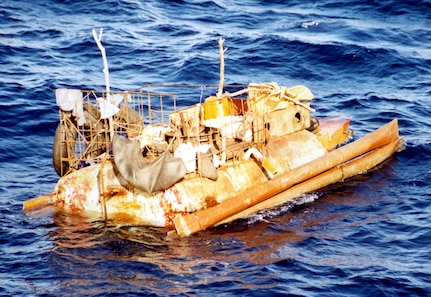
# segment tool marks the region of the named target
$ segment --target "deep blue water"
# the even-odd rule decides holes
[[[4,0],[0,5],[0,295],[5,296],[273,296],[431,296],[431,34],[431,1],[281,1],[190,1],[149,1],[139,0],[117,1],[56,1],[52,0],[18,1]],[[351,126],[357,138],[394,118],[399,118],[400,130],[408,147],[374,171],[303,197],[310,202],[295,207],[286,206],[229,226],[206,231],[188,238],[168,239],[164,229],[137,227],[106,227],[103,222],[88,222],[83,218],[54,213],[26,216],[21,210],[23,201],[52,191],[58,178],[51,164],[51,148],[58,117],[53,89],[60,87],[104,89],[101,55],[91,35],[92,28],[104,28],[103,43],[107,51],[113,89],[131,89],[149,83],[181,83],[217,85],[219,76],[218,38],[225,37],[225,83],[276,82],[280,85],[306,84],[316,96],[312,103],[317,116],[341,114],[353,118]]]

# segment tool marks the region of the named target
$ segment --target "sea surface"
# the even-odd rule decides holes
[[[431,1],[367,1],[304,0],[282,1],[220,0],[204,1],[108,0],[104,1],[44,0],[21,1],[3,0],[0,4],[0,296],[431,296]],[[105,86],[102,57],[92,35],[93,28],[98,32],[103,27],[102,42],[106,49],[109,64],[111,89],[125,90],[156,83],[217,85],[219,81],[219,63],[218,38],[225,38],[225,84],[274,82],[286,86],[301,84],[308,86],[315,95],[312,105],[317,117],[340,115],[351,117],[355,140],[397,117],[407,148],[371,172],[301,197],[301,202],[261,213],[246,220],[179,239],[167,237],[167,229],[133,226],[107,226],[103,221],[92,222],[85,218],[53,211],[28,215],[22,212],[22,203],[28,199],[52,192],[58,179],[52,165],[51,152],[54,133],[59,118],[54,91],[59,87],[103,90]],[[179,102],[185,106],[193,102]]]

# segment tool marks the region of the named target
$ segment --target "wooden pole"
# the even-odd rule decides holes
[[[101,51],[103,63],[104,66],[103,71],[105,76],[106,92],[106,98],[107,102],[112,103],[111,100],[110,95],[110,85],[109,70],[108,63],[106,55],[106,51],[101,42],[101,40],[103,32],[103,28],[100,29],[99,35],[98,37],[95,30],[94,27],[92,31],[93,37],[94,39],[100,51]],[[110,136],[112,140],[114,133],[113,121],[112,116],[108,118],[110,130]]]
[[[397,120],[394,120],[375,131],[361,138],[338,149],[334,150],[315,160],[303,165],[283,174],[277,176],[270,180],[221,203],[215,206],[186,215],[178,215],[174,218],[174,222],[177,233],[181,236],[187,236],[208,228],[227,218],[236,214],[273,196],[297,184],[314,177],[338,165],[357,157],[374,149],[385,145],[397,139],[398,137],[398,127]]]
[[[220,38],[218,42],[220,55],[220,79],[219,86],[217,94],[216,94],[218,98],[221,98],[223,93],[224,79],[224,52],[227,50],[223,48],[223,42],[226,41],[222,38]]]
[[[24,212],[28,212],[43,208],[55,204],[56,200],[56,194],[54,193],[50,193],[52,194],[49,194],[34,198],[27,200],[23,203],[23,210]]]
[[[222,105],[222,100],[224,81],[224,54],[225,50],[223,47],[223,42],[226,41],[222,38],[220,38],[218,42],[220,55],[220,80],[217,94],[216,95],[219,101],[218,104]],[[226,145],[227,140],[225,134],[221,133],[222,146],[221,159],[222,163],[225,163],[226,159],[227,152],[226,151]]]

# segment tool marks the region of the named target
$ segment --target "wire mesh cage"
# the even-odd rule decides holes
[[[148,85],[142,88],[121,92],[109,92],[89,90],[62,90],[57,93],[57,102],[60,108],[60,121],[54,138],[53,161],[55,169],[60,176],[66,175],[70,172],[101,161],[112,156],[112,138],[117,134],[140,142],[143,154],[150,160],[158,156],[167,150],[174,154],[180,149],[199,148],[205,147],[207,152],[223,162],[240,158],[246,148],[255,147],[262,151],[270,135],[271,125],[287,115],[286,111],[272,119],[267,112],[268,104],[273,104],[269,95],[272,91],[265,87],[256,86],[252,89],[239,85],[225,87],[227,96],[215,97],[216,86],[170,85]],[[293,109],[291,117],[298,122],[300,109]],[[194,166],[190,166],[190,172],[194,171]]]

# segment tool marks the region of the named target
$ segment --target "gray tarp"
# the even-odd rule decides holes
[[[172,158],[167,151],[151,162],[145,160],[140,149],[139,141],[134,141],[119,135],[114,135],[112,142],[113,155],[114,159],[114,164],[121,177],[134,187],[150,193],[156,192],[167,188],[174,184],[183,178],[187,171],[185,166],[182,160],[178,158]]]

